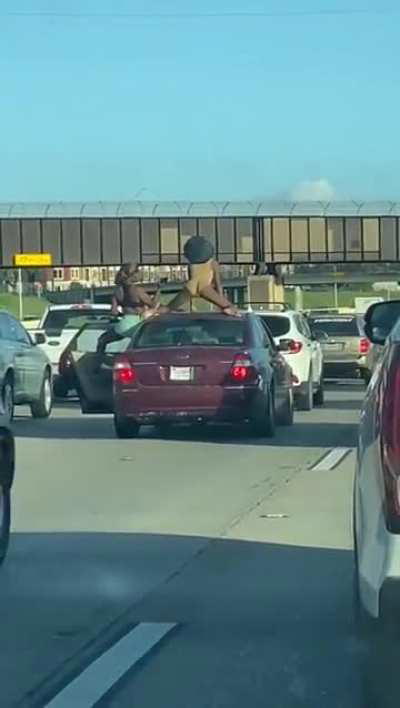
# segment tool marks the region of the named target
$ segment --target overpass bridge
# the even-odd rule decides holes
[[[199,233],[213,241],[220,262],[226,264],[241,264],[262,262],[293,263],[398,262],[400,253],[399,232],[400,202],[273,202],[269,201],[235,202],[131,202],[62,203],[0,203],[0,268],[13,266],[15,253],[50,253],[53,266],[112,265],[131,260],[144,265],[171,265],[184,263],[183,249],[186,239]]]

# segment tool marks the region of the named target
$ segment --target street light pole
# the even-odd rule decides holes
[[[22,274],[22,270],[20,267],[18,270],[18,284],[19,306],[19,318],[21,322],[23,319],[23,293]]]

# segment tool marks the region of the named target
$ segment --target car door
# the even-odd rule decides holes
[[[118,353],[125,351],[130,343],[131,339],[127,338],[110,343],[106,346],[105,353],[101,360],[96,353],[98,339],[104,331],[104,327],[100,328],[83,328],[80,333],[76,336],[71,344],[71,356],[73,361],[82,412],[89,413],[108,413],[113,412],[113,381],[112,376],[114,360]]]
[[[320,344],[313,335],[309,325],[305,317],[301,315],[298,315],[299,323],[302,333],[306,340],[310,351],[313,375],[313,380],[315,384],[319,384],[322,372],[322,349]]]
[[[9,319],[7,313],[0,312],[0,386],[3,387],[4,379],[7,372],[10,368],[13,368],[14,352],[14,347],[11,341],[11,330],[9,324]]]
[[[275,402],[277,409],[285,402],[287,382],[286,384],[287,373],[286,364],[281,355],[268,329],[268,326],[260,316],[255,319],[255,324],[259,345],[263,351],[263,355],[266,360],[266,365],[272,368],[272,372],[275,392]]]
[[[42,352],[33,343],[29,335],[17,319],[9,315],[9,323],[12,339],[15,349],[15,361],[14,365],[15,373],[20,383],[20,391],[15,390],[16,396],[20,395],[23,400],[30,400],[35,399],[39,396],[42,384],[44,372],[45,362]]]

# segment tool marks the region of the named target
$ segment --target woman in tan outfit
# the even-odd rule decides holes
[[[189,279],[184,285],[182,290],[167,306],[167,311],[176,310],[189,303],[195,297],[200,297],[214,305],[218,306],[226,315],[237,315],[237,310],[224,295],[221,282],[218,262],[213,258],[214,252],[212,244],[206,239],[200,236],[196,236],[189,239],[185,245],[184,253],[189,262]]]

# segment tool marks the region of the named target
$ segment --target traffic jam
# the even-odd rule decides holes
[[[400,301],[377,301],[361,314],[354,308],[330,308],[298,309],[278,300],[250,301],[240,308],[229,301],[224,293],[209,242],[200,236],[188,241],[189,279],[171,301],[161,303],[160,292],[149,294],[140,279],[136,262],[121,265],[109,303],[78,302],[48,305],[39,322],[26,329],[17,318],[3,310],[0,314],[2,412],[0,423],[0,564],[12,550],[10,535],[12,514],[11,496],[15,473],[18,477],[18,430],[14,425],[17,406],[28,406],[33,419],[49,419],[55,407],[71,406],[96,424],[97,416],[112,416],[114,440],[131,440],[132,455],[149,427],[154,431],[156,441],[173,440],[176,429],[201,430],[202,439],[213,439],[211,431],[220,425],[235,442],[239,429],[248,441],[272,446],[279,427],[285,429],[284,444],[290,445],[299,415],[304,427],[307,415],[325,406],[330,386],[356,384],[363,393],[352,501],[354,622],[358,637],[383,641],[387,647],[393,639],[393,618],[400,605],[400,441],[397,424],[400,407]],[[267,277],[267,292],[281,293],[273,275]],[[198,301],[208,304],[208,309],[192,307]],[[285,518],[279,512],[264,518]],[[46,435],[51,438],[51,420]]]

